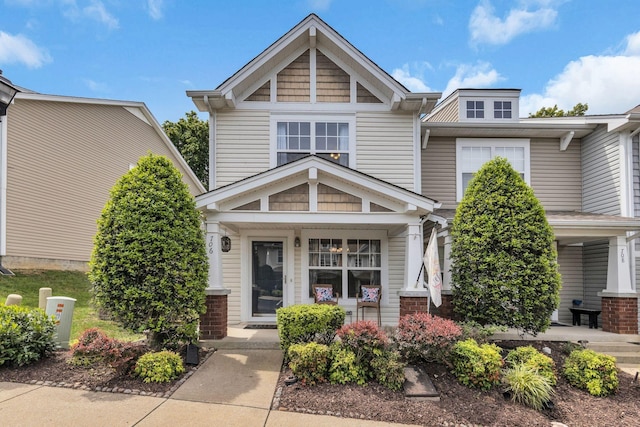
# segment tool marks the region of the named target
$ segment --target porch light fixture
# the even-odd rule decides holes
[[[294,246],[297,248],[301,247],[301,241],[299,237],[295,237],[294,242]]]
[[[19,91],[12,83],[9,79],[5,78],[2,74],[2,72],[0,69],[0,116],[5,116],[8,108],[12,101],[15,96]]]
[[[231,239],[227,236],[223,236],[221,239],[221,248],[222,252],[229,252],[231,248]]]

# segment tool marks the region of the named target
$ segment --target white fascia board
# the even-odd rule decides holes
[[[364,215],[360,212],[339,213],[333,212],[261,212],[257,211],[253,212],[237,212],[222,212],[215,214],[215,219],[221,222],[239,224],[255,224],[259,223],[280,224],[312,224],[316,225],[321,224],[329,225],[350,224],[360,224],[380,225],[387,226],[395,224],[406,224],[411,221],[415,221],[416,214],[410,215],[391,213],[369,213]]]
[[[113,100],[109,99],[93,98],[78,97],[55,95],[50,95],[37,93],[23,92],[18,92],[15,97],[15,99],[35,100],[39,101],[58,102],[81,104],[88,104],[101,105],[118,106],[136,108],[147,108],[143,102],[133,101]]]

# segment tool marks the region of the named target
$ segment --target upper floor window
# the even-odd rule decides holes
[[[466,101],[467,118],[484,118],[484,101]]]
[[[494,119],[512,119],[512,101],[494,101]]]
[[[349,121],[315,121],[311,120],[299,121],[286,121],[276,120],[275,124],[276,130],[276,165],[282,165],[297,160],[309,154],[313,154],[344,166],[350,166],[350,152],[352,148],[351,131],[353,124]]]
[[[478,139],[458,138],[456,145],[456,154],[457,174],[456,178],[457,194],[457,201],[461,200],[468,185],[473,176],[482,166],[486,162],[496,157],[502,157],[507,159],[515,170],[520,174],[527,184],[530,184],[530,166],[529,143],[529,139]]]

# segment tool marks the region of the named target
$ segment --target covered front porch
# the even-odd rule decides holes
[[[396,324],[399,317],[399,291],[415,281],[420,270],[423,248],[423,224],[439,203],[421,195],[314,156],[310,156],[199,196],[195,202],[205,216],[207,245],[209,257],[208,313],[203,316],[200,326],[204,337],[224,336],[228,325],[244,323],[274,323],[276,308],[314,302],[310,290],[313,284],[330,284],[340,296],[339,302],[355,319],[356,297],[362,284],[382,285],[381,311],[383,324]],[[372,311],[366,316],[375,319],[377,314]]]

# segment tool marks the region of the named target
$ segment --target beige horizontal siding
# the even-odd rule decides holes
[[[531,184],[536,196],[547,210],[581,210],[582,206],[581,146],[579,140],[572,141],[566,151],[560,151],[558,139],[533,139],[530,143],[530,158]]]
[[[560,292],[559,321],[568,324],[572,324],[572,315],[569,309],[572,305],[573,299],[583,300],[584,291],[583,286],[584,277],[583,273],[582,256],[582,247],[560,246],[558,249],[558,257],[559,269],[562,280],[562,286]]]
[[[233,325],[241,322],[241,269],[240,242],[238,238],[233,238],[230,252],[222,253],[223,282],[224,288],[231,290],[227,302],[228,316],[228,323]]]
[[[216,151],[216,186],[226,185],[267,170],[270,164],[270,128],[269,113],[265,111],[235,111],[217,112]]]
[[[120,106],[83,104],[17,99],[11,109],[8,122],[7,225],[7,252],[8,256],[84,261],[89,260],[97,227],[96,222],[109,197],[109,191],[120,177],[129,171],[129,167],[149,152],[168,156],[177,168],[182,169],[172,152],[151,126]],[[200,193],[194,182],[185,177],[194,194]]]
[[[366,113],[357,113],[357,170],[409,190],[414,190],[414,164],[413,119],[412,114]]]
[[[600,126],[596,131],[584,138],[582,142],[583,188],[583,210],[590,212],[617,215],[621,214],[620,189],[620,173],[618,145],[618,134],[608,134],[604,126]]]
[[[442,209],[451,209],[456,208],[456,158],[455,139],[449,138],[434,138],[429,139],[426,150],[421,150],[421,158],[422,166],[421,170],[422,178],[422,193],[427,197],[437,200],[442,203]]]

